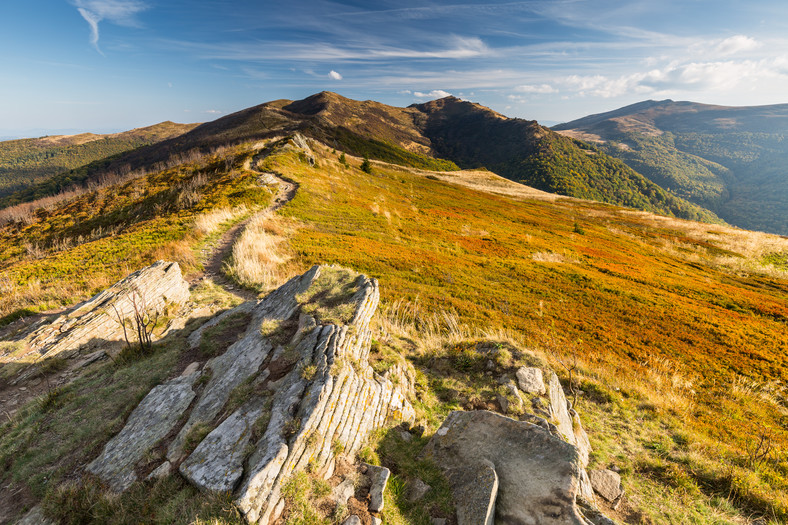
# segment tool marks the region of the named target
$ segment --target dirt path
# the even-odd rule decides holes
[[[277,211],[294,198],[298,185],[294,182],[286,179],[277,174],[268,172],[260,172],[255,168],[260,158],[256,157],[246,162],[245,168],[257,173],[268,181],[275,181],[278,185],[276,194],[271,204],[264,209],[259,211],[250,217],[234,225],[224,233],[220,237],[207,255],[204,265],[204,271],[194,275],[190,280],[190,285],[208,277],[229,292],[244,300],[252,300],[257,298],[257,293],[240,287],[229,279],[222,270],[224,261],[231,255],[233,246],[252,219],[264,213]]]

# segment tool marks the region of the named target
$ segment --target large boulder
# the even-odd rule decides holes
[[[476,525],[490,522],[484,510],[494,506],[494,524],[586,525],[590,523],[576,504],[577,497],[594,498],[589,492],[583,461],[577,447],[546,429],[528,422],[515,420],[489,411],[455,412],[450,414],[425,448],[424,454],[443,469],[452,487],[457,508],[458,525]],[[479,481],[489,478],[491,469],[497,479],[497,490],[491,490],[495,483]]]

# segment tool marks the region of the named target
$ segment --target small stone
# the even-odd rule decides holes
[[[447,521],[445,518],[432,518],[432,525],[446,525]]]
[[[381,525],[383,524],[383,520],[381,518],[374,516],[372,518],[372,524],[375,525]]]
[[[181,374],[181,376],[188,376],[198,371],[200,367],[200,363],[198,362],[193,362],[187,366]]]
[[[380,512],[384,507],[384,493],[387,482],[390,476],[390,472],[388,468],[370,465],[367,464],[367,470],[366,474],[371,481],[370,490],[369,489],[370,502],[368,507],[371,512]]]
[[[20,387],[19,390],[23,392],[28,390],[27,387]]]
[[[427,484],[420,479],[416,478],[410,485],[408,496],[408,500],[411,504],[423,498],[426,494],[431,488],[431,486]]]
[[[165,460],[160,466],[155,469],[149,474],[147,478],[148,480],[161,479],[168,476],[172,472],[173,466],[169,461]]]
[[[545,394],[546,390],[543,377],[543,373],[541,369],[532,367],[522,367],[517,370],[516,375],[520,389],[527,393],[532,394],[541,395]]]
[[[589,472],[589,477],[594,491],[608,501],[612,503],[622,494],[621,485],[621,479],[619,474],[611,470],[604,469],[602,470],[594,470]]]
[[[407,442],[411,442],[413,438],[412,434],[406,431],[400,430],[399,432],[399,436],[403,441]]]
[[[355,488],[353,480],[348,478],[343,481],[332,490],[331,498],[339,505],[347,505],[349,498],[353,496],[355,492]]]
[[[506,397],[499,394],[498,396],[497,394],[497,401],[500,407],[501,411],[501,412],[505,414],[509,412],[509,409],[510,405],[509,401]]]
[[[621,504],[623,500],[623,498],[625,491],[623,490],[622,489],[621,493],[617,499],[612,503],[612,507],[614,511],[617,511]]]
[[[343,521],[342,525],[362,525],[362,522],[360,518],[356,515],[352,515]]]
[[[486,369],[489,371],[491,371],[495,369],[495,363],[491,360],[487,360],[486,365]]]

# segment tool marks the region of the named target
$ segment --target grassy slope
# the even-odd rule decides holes
[[[178,124],[169,122],[159,124],[122,133],[106,135],[81,134],[83,135],[47,137],[36,139],[24,139],[0,142],[0,196],[6,195],[12,191],[50,177],[108,157],[122,153],[142,146],[159,142],[186,132],[195,127],[197,124]]]
[[[556,347],[564,354],[578,348],[586,400],[580,405],[595,448],[594,465],[619,464],[634,509],[626,519],[631,523],[734,523],[736,517],[756,512],[785,517],[788,512],[788,463],[781,452],[756,465],[747,452],[762,431],[784,452],[787,439],[780,424],[784,402],[778,391],[763,387],[770,381],[785,381],[788,369],[780,359],[788,350],[783,335],[788,317],[786,276],[736,272],[708,263],[715,257],[736,256],[717,226],[693,226],[705,240],[689,233],[685,225],[599,204],[570,201],[515,200],[447,183],[404,168],[375,164],[372,176],[359,171],[360,159],[350,158],[346,168],[325,148],[313,169],[294,153],[272,157],[266,166],[301,183],[296,198],[280,212],[300,227],[289,242],[298,268],[304,269],[315,262],[338,263],[380,278],[384,310],[405,305],[417,332],[423,332],[430,315],[448,310],[472,330],[505,328],[533,349]],[[125,185],[114,200],[105,194],[84,196],[67,207],[46,212],[32,225],[5,230],[0,242],[0,284],[16,302],[3,304],[3,314],[73,302],[159,256],[179,256],[185,265],[198,238],[187,234],[195,213],[212,208],[266,200],[249,173],[226,174],[221,157],[197,166],[171,170]],[[30,491],[36,500],[47,492],[46,477],[56,480],[70,474],[69,466],[88,460],[94,450],[77,450],[60,438],[59,418],[79,416],[89,383],[70,386],[61,405],[33,405],[2,429],[0,479]],[[471,408],[470,400],[485,395],[484,362],[471,342],[439,347],[433,355],[412,354],[405,340],[393,342],[391,352],[407,355],[427,378],[420,381],[422,405],[433,431],[439,415],[453,408]],[[128,372],[105,370],[95,377],[110,384],[132,374],[135,382],[153,381],[166,365],[150,359],[172,359],[166,347]],[[171,205],[188,181],[201,173],[208,177],[200,200],[184,210]],[[34,458],[49,447],[69,453],[69,464],[41,464]],[[189,500],[188,487],[156,487],[154,498]],[[138,494],[109,505],[106,516],[114,516],[146,496]],[[91,219],[93,228],[124,225],[110,236],[85,241]],[[99,444],[113,427],[93,427],[84,439]],[[48,501],[77,505],[80,495],[50,495]],[[53,240],[77,235],[84,241],[61,250]],[[391,459],[399,455],[384,438],[377,451]],[[447,367],[458,347],[465,358],[461,367]],[[152,513],[165,522],[172,517],[163,506]],[[41,439],[21,442],[19,433],[35,432]],[[38,242],[43,259],[31,259]],[[133,402],[116,410],[129,412]],[[28,481],[32,467],[39,474]]]

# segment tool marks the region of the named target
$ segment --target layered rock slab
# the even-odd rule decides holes
[[[153,388],[132,413],[122,431],[108,442],[99,456],[87,466],[87,470],[105,480],[114,491],[122,492],[138,479],[134,468],[151,449],[172,430],[195,396],[192,386],[199,374],[179,377]]]
[[[425,448],[424,454],[444,470],[454,493],[458,516],[473,516],[472,520],[457,521],[459,525],[484,523],[479,507],[484,508],[482,495],[478,491],[489,493],[495,509],[494,524],[589,525],[576,505],[576,498],[584,493],[584,469],[580,455],[576,447],[536,425],[522,421],[517,421],[488,411],[456,412],[450,414]],[[485,485],[474,481],[492,468],[498,480],[497,491],[488,490]],[[471,497],[467,491],[475,485],[477,492]],[[473,501],[474,508],[459,508]]]
[[[342,285],[350,296],[345,300],[354,307],[349,323],[332,323],[321,325],[310,317],[301,317],[299,330],[289,345],[298,357],[298,363],[293,370],[277,382],[268,427],[256,450],[248,460],[249,468],[237,493],[236,503],[250,522],[268,523],[281,502],[281,489],[293,473],[308,467],[314,472],[325,474],[333,469],[334,455],[338,447],[345,454],[352,455],[360,449],[370,431],[392,421],[413,420],[415,414],[407,399],[393,383],[375,374],[367,362],[371,338],[369,325],[379,300],[378,282],[358,275],[349,287],[347,281]],[[335,270],[322,268],[328,275]]]
[[[120,341],[124,339],[124,332],[121,321],[132,317],[136,311],[147,312],[154,315],[163,311],[165,306],[170,303],[183,304],[190,298],[188,283],[183,279],[179,265],[175,262],[159,261],[152,265],[137,271],[63,315],[32,333],[27,342],[29,348],[43,355],[52,356],[64,351],[75,350],[95,339],[106,341]],[[133,338],[131,332],[128,337]]]

